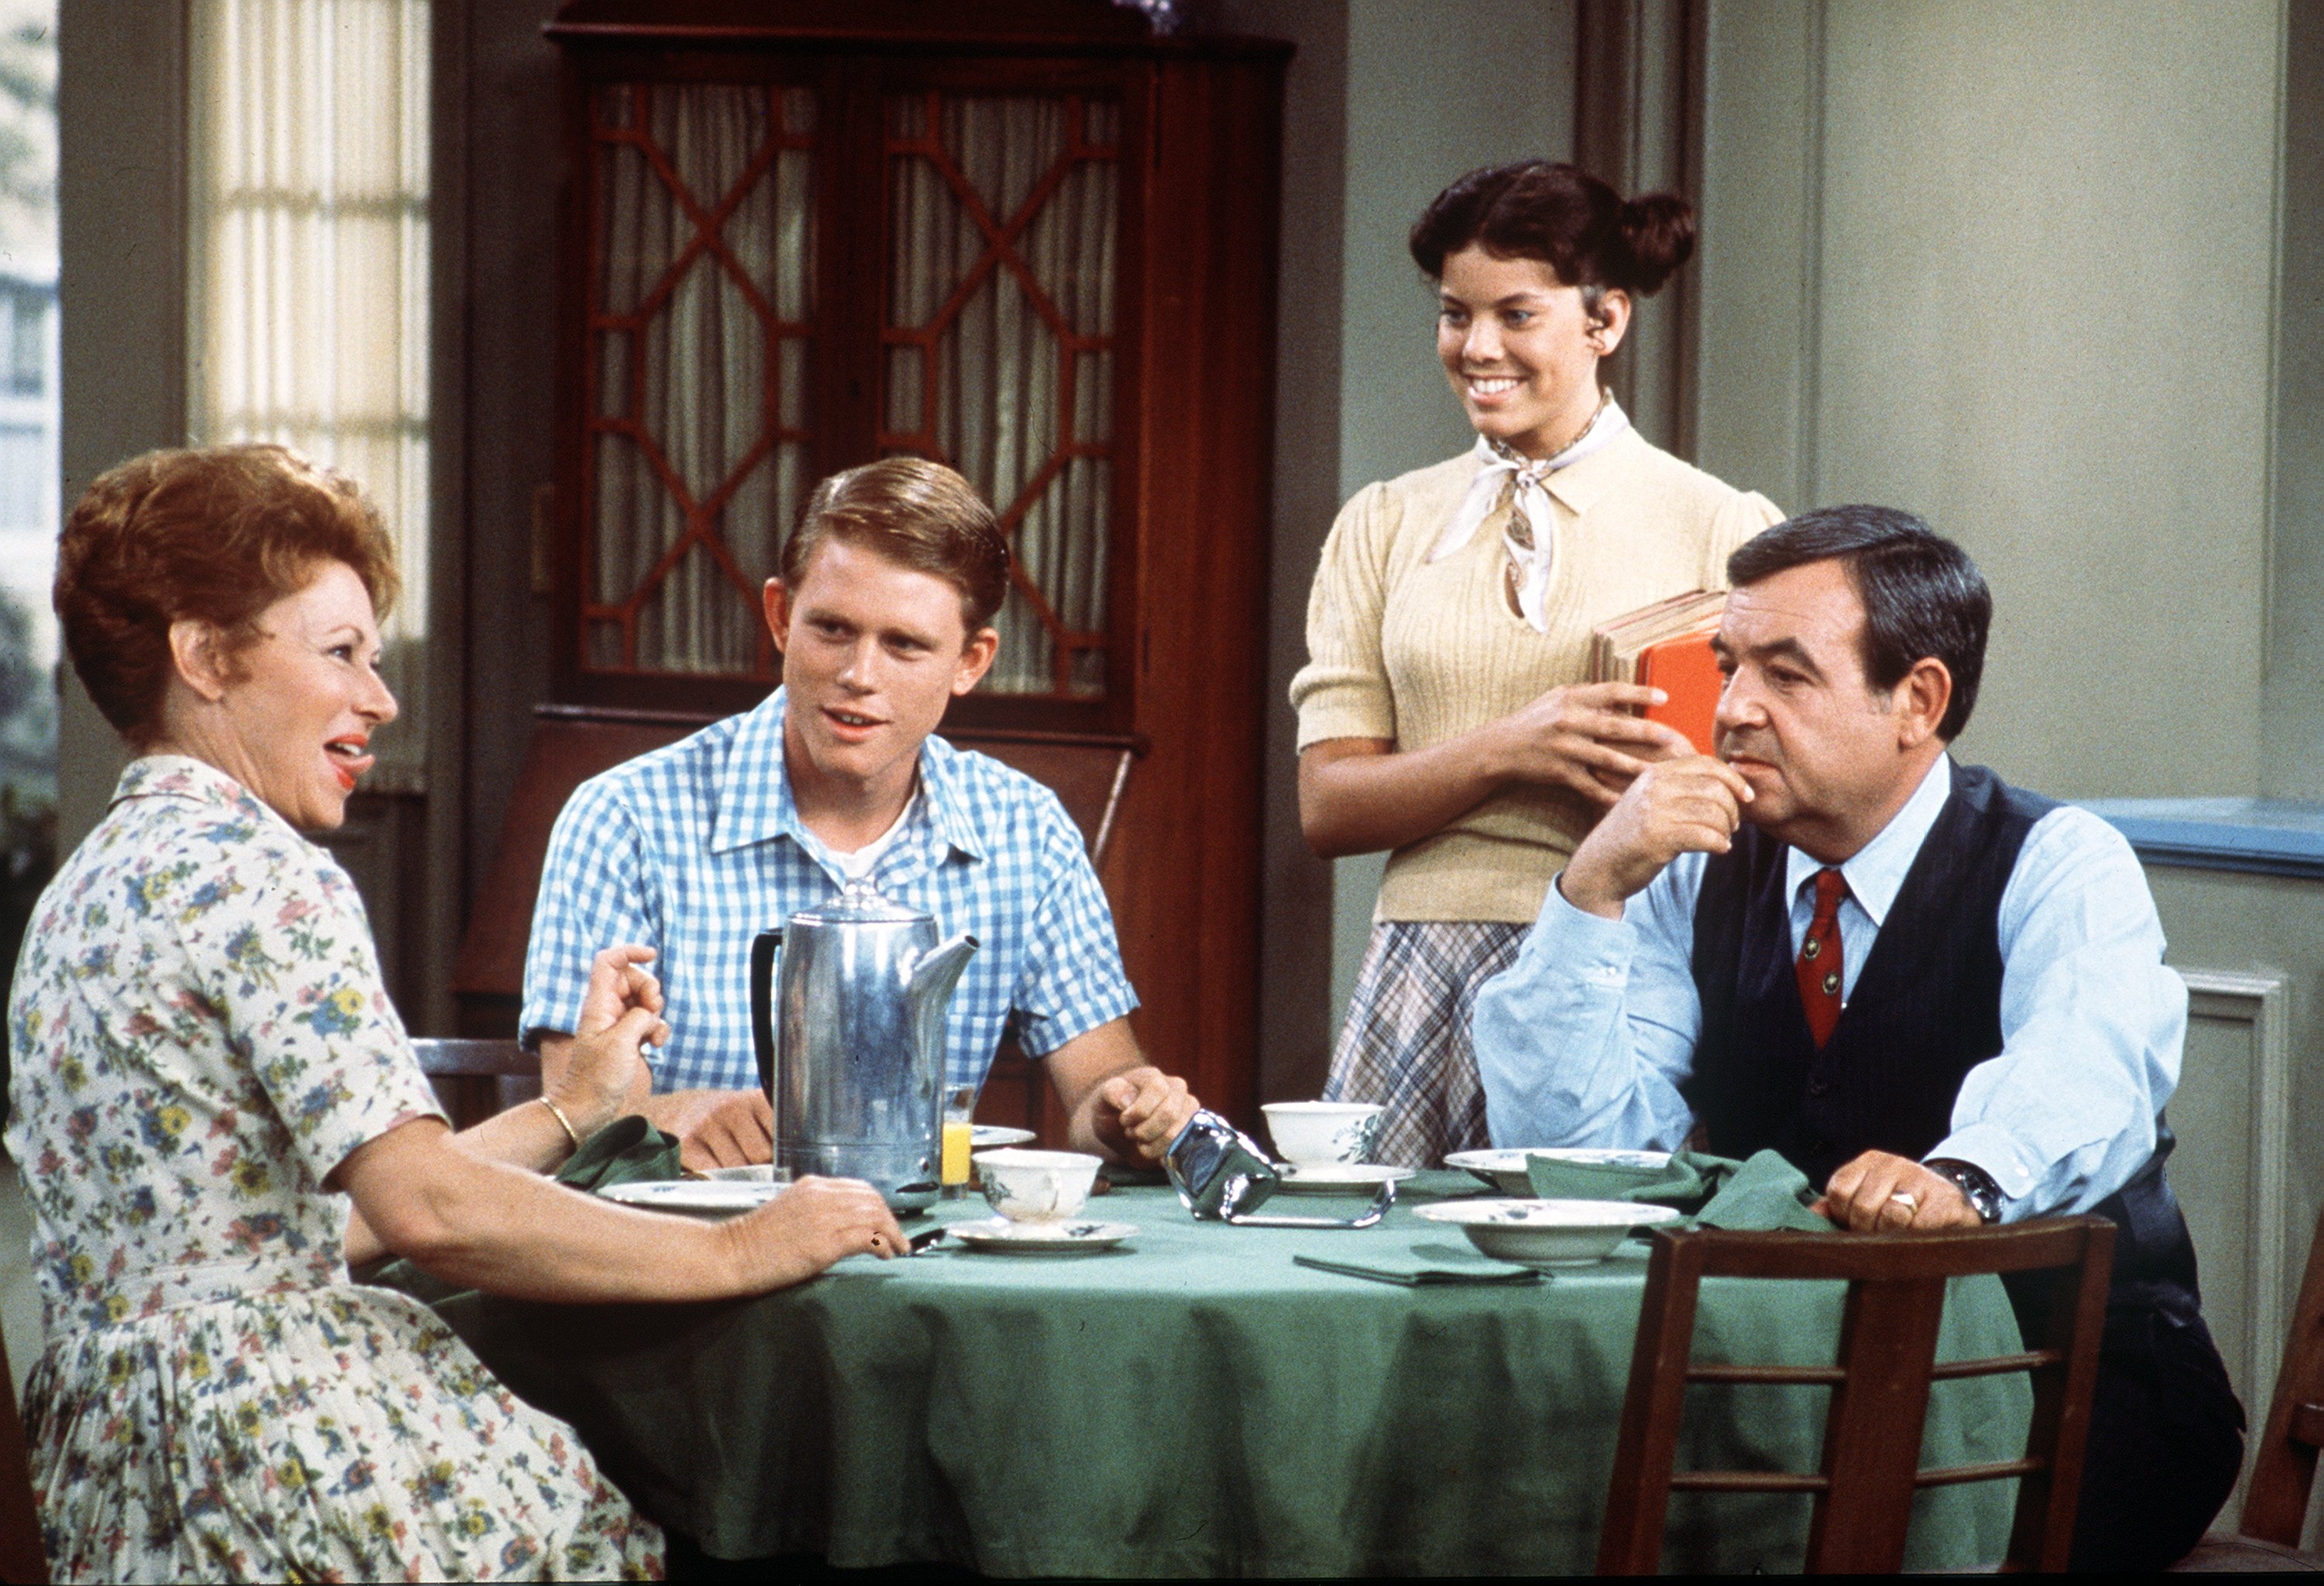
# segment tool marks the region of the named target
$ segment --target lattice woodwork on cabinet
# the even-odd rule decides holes
[[[799,196],[787,206],[778,189],[784,153],[797,152],[790,186],[810,181],[816,106],[810,91],[781,85],[663,85],[632,83],[604,86],[590,100],[589,235],[598,242],[590,260],[585,367],[581,640],[590,670],[773,673],[771,641],[759,613],[761,583],[771,569],[771,533],[756,572],[741,565],[727,523],[738,494],[787,447],[799,448],[765,487],[779,498],[810,441],[800,373],[814,330],[812,204]],[[756,425],[747,426],[739,454],[714,459],[693,481],[675,448],[708,446],[694,412],[672,410],[657,429],[647,410],[649,377],[676,378],[668,363],[675,301],[690,282],[706,292],[730,292],[756,321],[761,345]],[[610,258],[618,244],[606,209],[622,150],[633,152],[655,180],[638,199],[663,198],[669,212],[642,220],[670,225],[676,249],[633,302],[617,302]],[[655,124],[666,99],[674,115],[763,113],[765,125],[732,178],[699,192]],[[626,444],[682,524],[642,571],[610,569],[609,482],[639,489],[642,479],[608,449]],[[694,554],[705,555],[740,604],[722,618],[701,591],[663,601],[670,577]],[[641,650],[640,628],[659,599],[663,627],[688,630]],[[694,163],[716,163],[715,136],[704,134]],[[760,256],[755,272],[726,229],[742,213],[741,247]],[[787,277],[801,300],[788,315],[776,302]],[[799,236],[780,235],[785,208],[798,217]],[[736,515],[761,520],[770,531],[780,511]],[[684,644],[697,651],[691,666],[670,654]],[[616,646],[603,644],[608,627],[619,633]],[[658,318],[662,357],[654,356]]]
[[[1001,692],[1084,698],[1103,695],[1112,420],[1114,231],[1120,145],[1118,106],[1082,96],[976,99],[929,90],[889,97],[883,152],[890,189],[890,279],[882,318],[883,421],[876,440],[882,455],[917,454],[956,466],[990,496],[1011,550],[1012,601],[1001,622],[1005,648],[991,685]],[[1017,351],[1018,418],[1037,422],[1041,404],[1029,394],[1045,377],[1055,381],[1047,448],[1014,488],[981,457],[958,456],[945,436],[945,403],[962,401],[963,354],[947,348],[973,305],[999,315],[1012,287],[1036,322]],[[982,141],[987,155],[1022,136],[1022,126],[978,141],[960,119],[981,112],[990,118],[1009,115],[1057,117],[1056,147],[1015,198],[991,170],[982,189],[954,144]],[[949,216],[918,215],[918,230],[936,236],[946,221],[971,225],[982,246],[949,286],[929,274],[906,213],[914,202],[913,162],[933,171],[958,209]],[[1076,218],[1095,258],[1054,247],[1048,282],[1026,246],[1028,233],[1045,222],[1060,231]],[[1008,645],[1026,642],[1025,620],[1038,623],[1048,653],[1028,669],[1010,667]],[[923,318],[899,300],[917,287],[944,293]],[[1028,544],[1028,518],[1040,521],[1039,544]],[[1075,488],[1084,493],[1079,512],[1069,502]]]

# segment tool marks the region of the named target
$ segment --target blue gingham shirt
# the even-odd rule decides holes
[[[650,1058],[655,1089],[755,1088],[759,1083],[750,1022],[748,964],[754,935],[838,894],[843,879],[818,860],[798,819],[784,766],[782,689],[757,707],[584,782],[560,814],[551,835],[529,945],[521,1028],[527,1038],[576,1028],[593,954],[610,945],[634,942],[656,948],[672,1038]],[[918,797],[870,880],[888,899],[931,912],[943,936],[965,929],[980,940],[948,1007],[946,1037],[947,1084],[979,1085],[1012,1014],[1022,1049],[1037,1057],[1135,1009],[1108,907],[1074,825],[1048,788],[993,760],[930,736],[920,752]]]

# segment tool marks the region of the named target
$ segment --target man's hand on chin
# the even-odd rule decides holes
[[[1102,1144],[1123,1162],[1159,1162],[1174,1139],[1200,1106],[1183,1080],[1148,1065],[1112,1075],[1100,1085],[1090,1124]]]
[[[1626,899],[1646,888],[1680,853],[1727,851],[1754,790],[1741,774],[1716,758],[1694,755],[1652,764],[1642,771],[1576,851],[1556,883],[1566,900],[1580,910],[1618,920]]]
[[[1851,1231],[1929,1231],[1981,1227],[1978,1213],[1955,1182],[1912,1159],[1873,1150],[1858,1156],[1834,1172],[1822,1196],[1811,1208]]]
[[[679,1138],[681,1166],[700,1173],[713,1167],[764,1164],[772,1161],[772,1110],[765,1094],[759,1091],[690,1090],[652,1097],[645,1114],[655,1126]]]

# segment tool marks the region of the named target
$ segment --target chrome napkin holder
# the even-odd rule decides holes
[[[1280,1186],[1280,1176],[1256,1144],[1214,1111],[1199,1110],[1167,1151],[1164,1166],[1183,1203],[1197,1220],[1222,1221],[1238,1226],[1359,1230],[1377,1224],[1395,1200],[1395,1183],[1383,1182],[1369,1208],[1351,1218],[1253,1214]]]

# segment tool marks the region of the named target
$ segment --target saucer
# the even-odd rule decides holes
[[[972,1150],[981,1150],[1029,1144],[1037,1139],[1036,1131],[1028,1129],[991,1124],[972,1124]]]
[[[1110,1249],[1140,1231],[1134,1224],[1073,1219],[1056,1222],[1028,1222],[995,1218],[952,1223],[946,1232],[972,1249],[1000,1253],[1047,1255],[1083,1255]]]
[[[1344,1193],[1370,1194],[1385,1183],[1398,1183],[1412,1176],[1416,1170],[1406,1166],[1359,1163],[1279,1164],[1280,1188],[1286,1192],[1320,1194]]]
[[[1598,1148],[1536,1148],[1525,1149],[1471,1149],[1448,1154],[1444,1159],[1446,1166],[1467,1171],[1494,1185],[1508,1195],[1525,1196],[1532,1194],[1526,1159],[1534,1157],[1575,1164],[1658,1170],[1669,1165],[1670,1153],[1653,1150]]]
[[[635,1182],[615,1185],[598,1192],[603,1198],[641,1209],[710,1219],[724,1219],[752,1211],[781,1194],[788,1186],[766,1181],[737,1180],[678,1180]]]
[[[774,1170],[771,1163],[744,1166],[715,1167],[702,1170],[700,1176],[703,1179],[712,1181],[756,1183],[763,1184],[774,1182]]]

